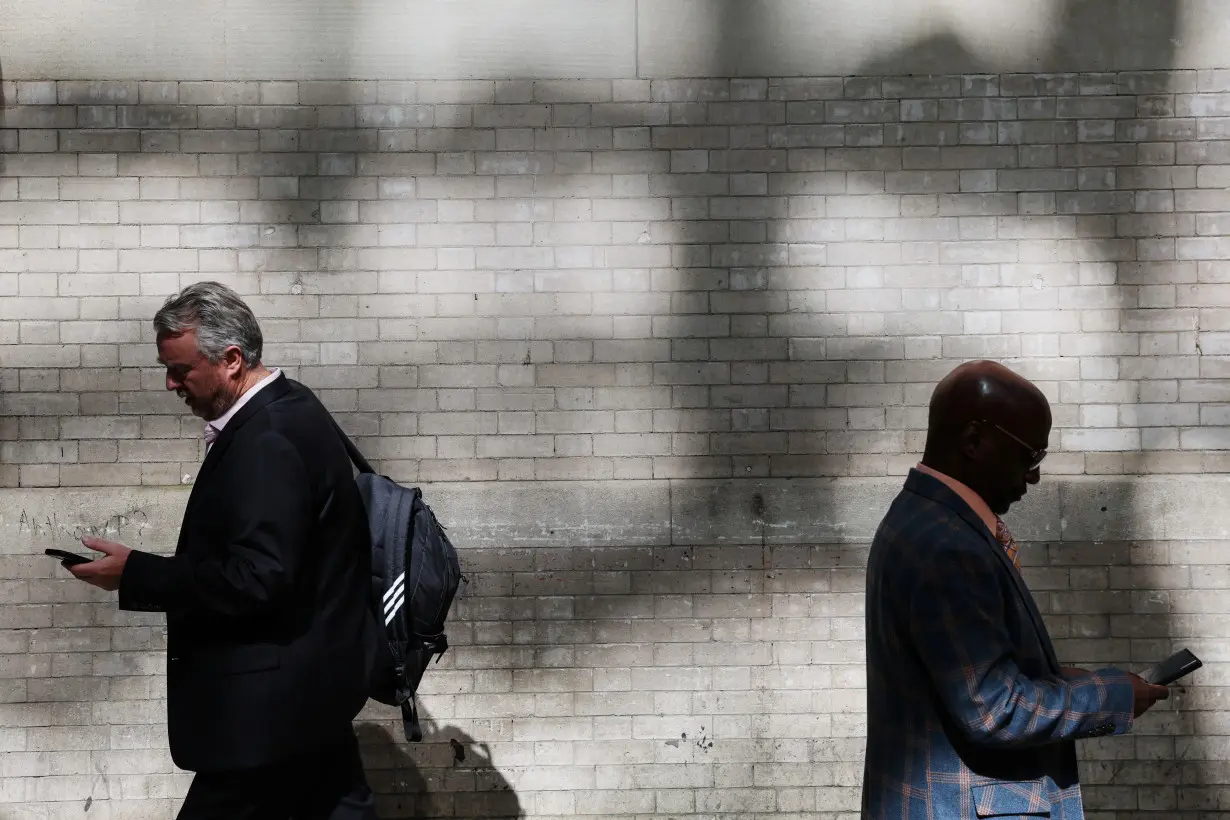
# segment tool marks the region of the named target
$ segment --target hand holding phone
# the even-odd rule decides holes
[[[94,536],[82,536],[81,541],[84,546],[100,554],[90,557],[86,557],[59,549],[45,549],[46,554],[59,558],[63,566],[69,569],[76,578],[106,591],[118,591],[127,559],[133,550],[122,544],[105,540]]]
[[[68,551],[56,549],[46,549],[44,554],[59,558],[63,566],[68,567],[84,563],[89,563],[92,559]]]
[[[1137,675],[1130,675],[1133,692],[1133,716],[1137,718],[1150,709],[1159,701],[1168,700],[1170,696],[1169,687],[1153,684]]]

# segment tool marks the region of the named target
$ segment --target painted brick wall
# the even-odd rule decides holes
[[[149,318],[164,297],[190,280],[220,278],[250,296],[268,335],[267,359],[314,386],[371,455],[403,480],[584,479],[896,474],[920,447],[930,386],[957,361],[984,355],[1011,362],[1039,382],[1055,405],[1052,472],[1225,471],[1230,434],[1230,244],[1227,240],[1230,73],[1182,73],[705,81],[249,83],[21,82],[7,87],[0,211],[1,483],[8,486],[163,485],[193,474],[202,448],[198,427],[171,394],[160,395]]]
[[[368,769],[386,817],[697,818],[856,820],[864,741],[862,595],[866,545],[898,479],[803,479],[588,482],[473,482],[431,485],[432,500],[459,546],[468,578],[450,632],[453,648],[424,680],[425,744],[401,745],[398,714],[375,704],[357,721]],[[1081,772],[1090,820],[1206,820],[1225,816],[1230,779],[1230,727],[1225,718],[1230,672],[1225,647],[1229,609],[1224,481],[1219,477],[1048,478],[1008,518],[1022,546],[1023,569],[1065,665],[1115,664],[1137,672],[1182,645],[1207,661],[1188,686],[1138,722],[1132,735],[1081,743]],[[49,545],[72,548],[74,535],[91,530],[155,552],[170,550],[187,492],[176,488],[8,491],[0,528],[8,552],[0,558],[3,627],[0,660],[0,817],[101,817],[105,820],[171,820],[188,782],[166,754],[161,616],[116,613],[112,599],[49,568],[40,551]]]
[[[488,817],[512,807],[526,816],[854,818],[862,745],[861,595],[865,544],[899,477],[920,452],[930,387],[958,361],[989,355],[1033,377],[1052,399],[1056,422],[1046,484],[1015,521],[1033,586],[1066,663],[1146,665],[1181,644],[1208,661],[1190,692],[1143,721],[1136,735],[1082,746],[1090,818],[1207,818],[1230,810],[1230,728],[1225,721],[1226,527],[1221,476],[1124,479],[1133,474],[1225,473],[1230,465],[1230,240],[1230,72],[699,80],[248,82],[7,82],[0,146],[0,527],[7,535],[0,560],[0,816],[121,818],[171,818],[187,782],[165,755],[160,618],[123,615],[37,554],[88,527],[166,550],[202,450],[199,426],[162,387],[148,320],[166,295],[195,279],[221,279],[248,295],[267,333],[267,360],[312,386],[388,475],[425,484],[464,548],[471,581],[459,609],[454,653],[430,677],[431,744],[397,748],[391,715],[376,709],[363,720],[367,755],[391,816]]]

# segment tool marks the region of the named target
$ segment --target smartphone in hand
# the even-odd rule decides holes
[[[1147,682],[1155,685],[1166,686],[1200,668],[1203,664],[1191,651],[1185,648],[1176,653],[1154,666],[1140,673],[1140,677]]]
[[[84,563],[89,563],[92,559],[68,551],[56,549],[46,549],[44,554],[59,558],[62,564],[66,567]]]

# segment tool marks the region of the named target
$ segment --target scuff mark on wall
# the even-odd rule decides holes
[[[705,728],[703,725],[700,730],[700,737],[693,742],[696,747],[707,753],[714,745],[713,740],[709,739],[705,733]],[[665,741],[665,745],[674,748],[679,748],[688,738],[687,732],[682,732],[680,739],[674,739]]]

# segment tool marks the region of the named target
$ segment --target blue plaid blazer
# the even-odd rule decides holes
[[[1129,677],[1118,669],[1102,669],[1082,678],[1063,680],[1047,630],[1023,579],[985,524],[957,494],[935,478],[913,469],[875,534],[870,552],[866,588],[867,692],[868,736],[862,790],[863,820],[972,820],[976,818],[1083,818],[1075,745],[1077,739],[1129,732],[1132,724],[1133,692]]]

